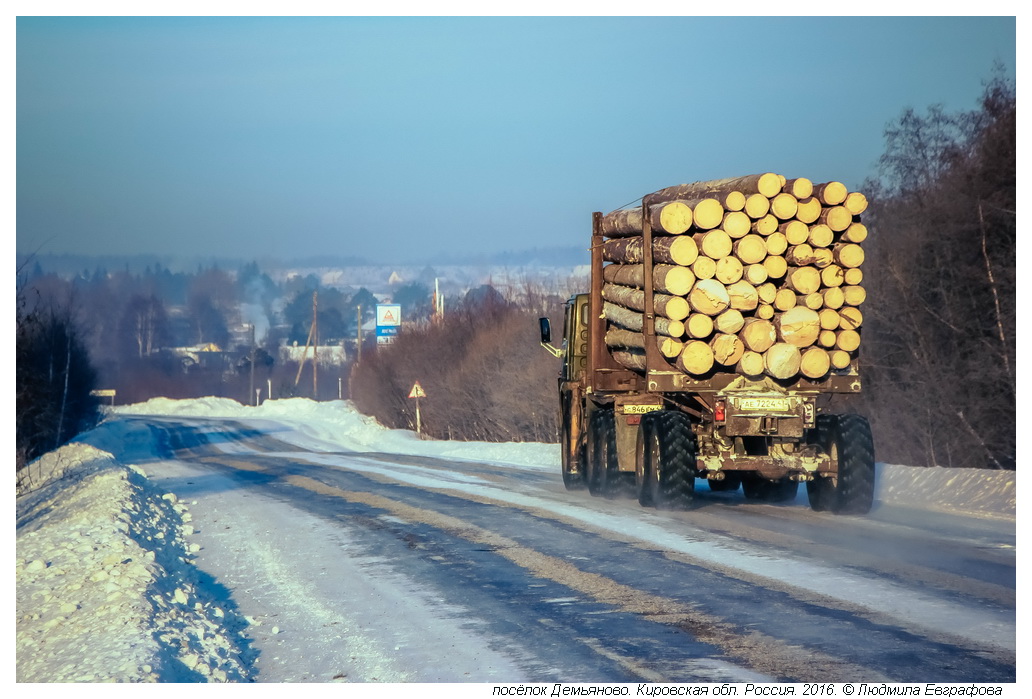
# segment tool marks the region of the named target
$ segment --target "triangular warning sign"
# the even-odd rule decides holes
[[[413,386],[408,397],[411,398],[415,398],[426,397],[426,394],[417,380]]]
[[[396,320],[393,315],[393,314],[390,310],[386,310],[384,314],[382,320],[389,322],[396,322]]]

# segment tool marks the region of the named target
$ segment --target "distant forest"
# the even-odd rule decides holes
[[[379,289],[328,287],[312,275],[276,282],[254,262],[232,267],[216,264],[178,272],[155,262],[134,268],[76,267],[74,273],[49,268],[33,257],[19,259],[17,361],[19,465],[70,438],[97,419],[94,388],[116,389],[119,404],[164,397],[228,396],[249,404],[260,389],[262,398],[302,395],[325,400],[345,396],[389,427],[414,427],[414,410],[407,394],[416,379],[427,389],[422,427],[432,438],[557,441],[557,361],[538,346],[536,317],[548,314],[559,328],[564,298],[579,290],[569,278],[544,287],[532,281],[498,290],[491,284],[451,293],[443,321],[431,322],[433,278],[425,276],[390,288],[392,301],[403,304],[408,325],[396,343],[374,352],[375,339],[367,336],[361,363],[356,368],[358,325],[371,320]],[[861,187],[871,204],[863,219],[871,233],[866,245],[862,367],[864,391],[851,408],[871,418],[878,461],[915,465],[1014,469],[1016,462],[1016,102],[1014,84],[998,75],[987,83],[978,109],[953,114],[934,106],[922,113],[909,108],[885,128],[885,150],[877,174]],[[279,347],[307,344],[316,293],[320,344],[344,346],[347,361],[317,374],[283,357]],[[553,251],[533,251],[525,260],[547,258],[555,266],[568,258]],[[583,246],[569,251],[570,267],[587,262]],[[207,355],[181,351],[208,345],[219,349]]]

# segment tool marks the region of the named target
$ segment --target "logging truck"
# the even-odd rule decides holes
[[[873,503],[875,467],[872,433],[864,416],[832,410],[840,397],[862,390],[858,365],[863,241],[867,231],[858,220],[867,200],[836,182],[815,185],[807,179],[766,174],[674,186],[643,197],[640,206],[592,216],[590,289],[566,302],[562,347],[553,347],[549,318],[541,318],[541,344],[562,360],[559,381],[562,479],[567,490],[586,488],[594,496],[610,497],[633,490],[642,506],[685,509],[692,504],[697,482],[706,481],[710,491],[743,491],[745,498],[770,502],[793,501],[804,482],[812,510],[865,515]]]

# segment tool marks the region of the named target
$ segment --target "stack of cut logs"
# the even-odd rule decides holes
[[[834,181],[816,185],[806,178],[789,179],[770,173],[670,187],[645,197],[653,239],[652,252],[655,328],[659,351],[679,370],[697,377],[716,371],[735,372],[750,377],[770,376],[783,381],[803,377],[818,381],[832,372],[848,369],[858,349],[863,316],[859,308],[867,296],[862,284],[863,242],[868,233],[859,216],[867,207],[866,197]],[[603,315],[608,320],[605,340],[615,360],[631,369],[645,370],[645,282],[642,207],[617,210],[603,217]]]

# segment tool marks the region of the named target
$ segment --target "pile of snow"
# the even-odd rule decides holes
[[[187,543],[192,531],[188,509],[172,495],[158,492],[139,468],[114,461],[111,454],[77,442],[42,457],[19,484],[17,546],[17,682],[167,681],[247,681],[250,671],[245,656],[244,622],[208,596],[190,559],[198,546]]]
[[[226,600],[213,598],[218,583],[200,584],[201,574],[192,563],[198,545],[188,543],[193,532],[189,510],[170,493],[160,492],[132,462],[161,458],[147,431],[131,430],[123,420],[110,419],[92,432],[31,464],[17,486],[17,681],[246,681],[252,678],[246,628],[253,620],[240,617]],[[384,452],[496,463],[518,468],[559,472],[559,448],[553,444],[495,444],[422,440],[408,430],[388,430],[343,401],[318,403],[305,399],[268,400],[261,407],[248,407],[228,399],[159,400],[113,409],[114,417],[140,415],[235,419],[257,428],[275,428],[276,437],[299,447],[334,452]],[[1015,517],[1015,473],[878,465],[877,502],[984,516]]]

